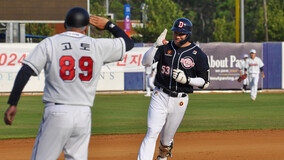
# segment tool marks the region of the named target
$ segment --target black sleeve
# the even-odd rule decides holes
[[[131,50],[134,46],[134,43],[132,39],[130,38],[129,37],[124,31],[110,21],[108,21],[105,27],[105,29],[112,33],[116,38],[120,37],[124,39],[126,47],[126,51],[127,51]]]
[[[261,66],[260,71],[263,71],[263,67],[262,68]]]
[[[200,77],[204,79],[206,84],[208,81],[209,83],[209,77],[210,73],[209,68],[208,70],[200,73],[198,77]]]
[[[21,95],[22,91],[29,79],[32,75],[35,75],[34,71],[29,66],[24,64],[18,73],[15,80],[14,85],[9,98],[8,103],[8,104],[13,105],[17,105]]]
[[[199,51],[197,54],[196,72],[197,77],[200,77],[204,79],[206,83],[207,82],[209,81],[209,68],[208,59],[206,54],[200,50]]]

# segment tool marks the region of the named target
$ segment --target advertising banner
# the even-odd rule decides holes
[[[127,52],[123,60],[118,62],[111,63],[105,64],[102,68],[102,72],[143,72],[145,71],[145,67],[142,64],[142,60],[144,53],[151,47],[134,47],[133,49]]]
[[[210,85],[208,89],[239,89],[242,87],[242,83],[236,82],[240,74],[239,69],[239,63],[243,58],[245,54],[249,54],[250,49],[255,49],[257,53],[256,52],[257,57],[262,58],[263,51],[262,50],[262,43],[201,43],[200,48],[207,54],[210,68]],[[260,77],[259,82],[259,88],[263,87],[262,86],[262,80]]]
[[[97,91],[107,90],[124,90],[124,72],[144,72],[145,68],[141,63],[144,54],[150,47],[134,47],[131,51],[127,52],[123,60],[119,62],[109,63],[103,66],[100,74],[100,78],[98,82]],[[4,44],[0,44],[0,92],[10,92],[12,89],[14,81],[18,72],[22,65],[22,61],[33,49],[37,44],[24,44],[18,43],[8,44],[2,43]],[[25,92],[43,91],[44,85],[44,73],[43,72],[37,77],[32,76],[24,89]]]
[[[37,44],[30,44],[12,43],[14,44],[8,43],[0,43],[0,92],[10,92],[12,89],[17,73],[21,67],[22,65],[22,61],[33,49]],[[39,91],[43,91],[44,85],[44,76],[43,71],[39,76],[35,77],[32,76],[27,84],[24,89],[24,91],[31,91],[35,92]]]
[[[207,54],[210,67],[210,87],[207,89],[239,89],[242,87],[242,83],[237,82],[239,75],[239,63],[243,58],[244,54],[249,54],[250,49],[255,49],[257,52],[257,56],[262,59],[263,53],[262,43],[202,43],[198,46]],[[144,53],[151,47],[135,47],[128,52],[127,51],[123,61],[105,64],[102,68],[97,90],[124,90],[125,72],[131,73],[132,72],[144,72],[145,68],[142,64],[142,60]],[[16,75],[21,66],[21,62],[37,44],[17,44],[0,44],[0,92],[10,92],[12,88]],[[43,91],[44,83],[44,75],[42,71],[39,77],[32,77],[23,91]],[[259,88],[262,88],[262,80],[260,77]]]
[[[32,49],[38,44],[34,43],[35,44],[29,43],[31,44],[16,43],[10,44],[12,43],[0,43],[0,73],[7,72],[16,72],[20,69],[22,65],[21,63],[28,53],[32,51]]]

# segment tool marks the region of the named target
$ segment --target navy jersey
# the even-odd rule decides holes
[[[173,91],[178,92],[193,93],[193,87],[187,83],[183,84],[176,82],[173,78],[173,69],[178,69],[183,70],[187,77],[191,77],[193,78],[198,77],[205,74],[209,70],[208,59],[206,54],[197,46],[193,43],[186,47],[176,47],[173,40],[166,45],[160,46],[157,51],[154,58],[154,63],[158,62],[157,68],[157,72],[155,80],[155,86]]]

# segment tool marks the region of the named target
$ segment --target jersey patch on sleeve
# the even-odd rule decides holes
[[[195,63],[192,57],[188,56],[187,56],[183,58],[181,58],[180,63],[182,64],[183,68],[188,69],[189,69],[195,66]]]
[[[165,55],[168,56],[172,56],[172,50],[168,50]]]

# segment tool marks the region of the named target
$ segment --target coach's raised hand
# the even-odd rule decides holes
[[[164,29],[164,30],[157,39],[155,43],[153,44],[158,47],[158,46],[165,45],[169,43],[166,39],[167,31],[167,29]]]
[[[89,21],[91,25],[92,25],[101,30],[105,29],[105,27],[107,23],[109,20],[106,18],[93,15],[94,16],[91,16]]]

